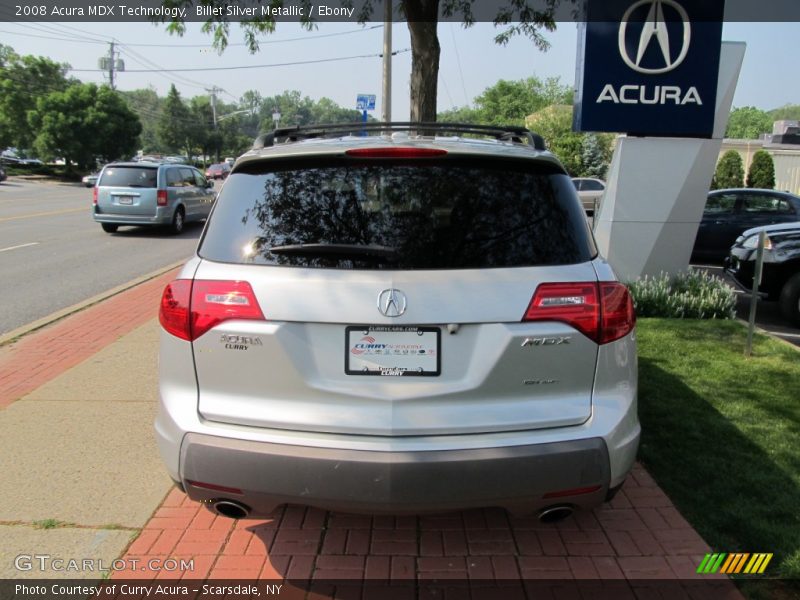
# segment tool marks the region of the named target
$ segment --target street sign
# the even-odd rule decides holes
[[[357,96],[356,109],[363,111],[374,111],[376,102],[376,95],[364,94],[358,94]]]

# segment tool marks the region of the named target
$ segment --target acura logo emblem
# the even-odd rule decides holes
[[[378,297],[378,309],[385,317],[398,317],[404,314],[406,310],[407,300],[405,295],[401,290],[390,288],[382,291]]]
[[[669,72],[678,67],[684,60],[688,52],[691,38],[691,25],[687,14],[684,8],[674,0],[640,0],[629,7],[625,13],[619,26],[618,41],[619,51],[623,60],[631,69],[644,74],[657,74]],[[628,51],[627,39],[629,21],[634,11],[647,4],[651,5],[646,19],[642,24],[642,28],[639,38],[635,57],[631,57]],[[682,37],[670,40],[670,32],[663,14],[665,5],[675,10],[680,18],[682,27]],[[659,60],[664,64],[660,67],[644,67],[640,65],[645,54],[653,43],[657,43],[661,56]],[[680,42],[680,50],[676,52],[676,45],[670,42]]]

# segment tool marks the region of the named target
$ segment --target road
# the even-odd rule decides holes
[[[174,236],[159,228],[122,227],[117,234],[107,235],[91,217],[91,190],[80,185],[30,181],[12,177],[0,184],[0,280],[2,284],[2,297],[0,315],[0,336],[8,332],[148,273],[189,257],[194,252],[203,224],[188,224],[181,236]]]

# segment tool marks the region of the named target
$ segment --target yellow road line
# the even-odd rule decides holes
[[[67,209],[63,210],[28,214],[9,217],[4,217],[0,218],[0,222],[30,218],[40,217],[45,216],[50,216],[84,211],[88,213],[90,209],[86,207],[83,207],[75,209]]]

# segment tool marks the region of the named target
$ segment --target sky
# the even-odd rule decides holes
[[[17,53],[39,55],[70,64],[75,70],[70,74],[86,82],[104,82],[104,74],[98,71],[98,58],[108,53],[110,40],[116,42],[127,71],[117,74],[117,89],[129,90],[153,86],[163,97],[173,82],[184,97],[206,94],[213,85],[224,90],[219,97],[226,102],[236,102],[246,90],[256,90],[263,96],[270,96],[294,89],[316,100],[327,96],[343,106],[354,107],[359,92],[378,95],[375,117],[380,117],[382,64],[378,56],[273,67],[234,69],[230,67],[292,63],[377,54],[382,51],[383,25],[360,26],[353,23],[323,23],[310,33],[294,23],[279,23],[275,34],[264,36],[259,53],[251,54],[243,47],[244,36],[236,23],[231,25],[230,46],[221,56],[211,46],[211,37],[201,32],[199,23],[188,23],[185,37],[167,34],[165,26],[146,23],[20,23],[0,22],[0,43],[12,46]],[[559,77],[564,84],[574,85],[577,37],[577,26],[573,23],[560,23],[556,32],[546,34],[552,48],[542,53],[526,38],[514,38],[507,46],[499,46],[492,41],[497,31],[492,24],[479,23],[467,29],[456,23],[439,23],[438,30],[441,48],[438,106],[439,111],[470,104],[477,95],[501,79],[521,79],[534,75],[541,78]],[[800,23],[725,23],[722,39],[747,42],[747,49],[733,106],[754,106],[767,110],[787,104],[800,104],[800,78],[796,77],[800,43]],[[410,51],[393,57],[392,116],[396,120],[407,120],[409,112]],[[393,24],[393,49],[398,52],[410,47],[406,23]],[[135,69],[176,69],[168,73],[135,73]],[[224,69],[182,72],[177,69],[201,69],[218,68]]]

